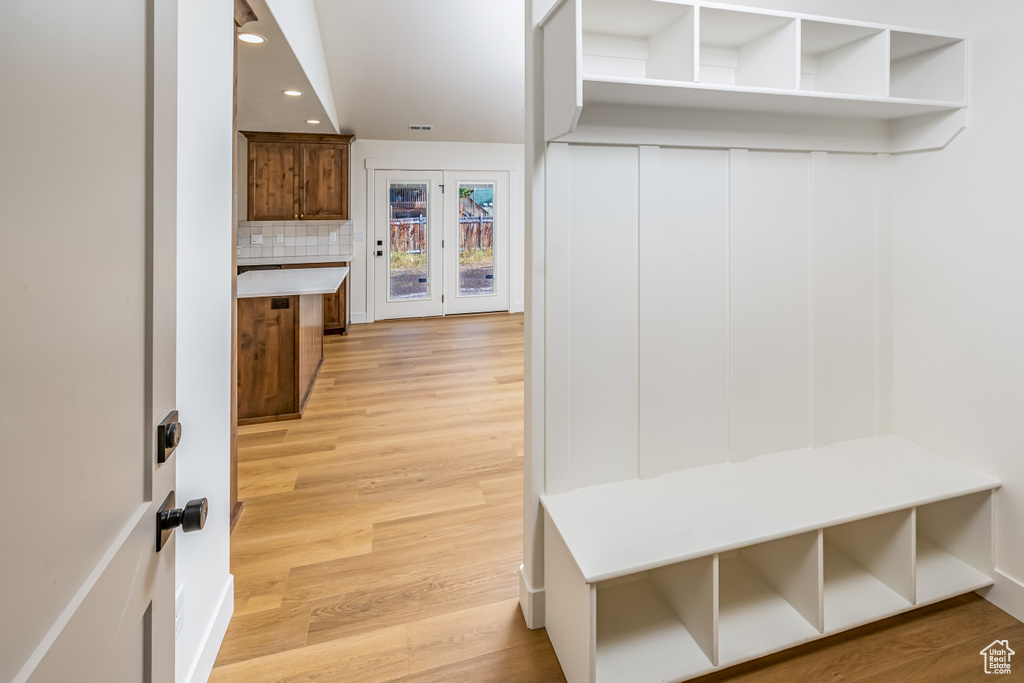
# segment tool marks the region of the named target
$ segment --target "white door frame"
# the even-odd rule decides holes
[[[374,252],[375,242],[372,236],[376,225],[375,188],[374,172],[378,170],[411,171],[503,171],[509,173],[509,226],[506,251],[509,255],[508,268],[508,282],[510,311],[512,306],[512,296],[523,273],[517,273],[513,266],[512,251],[514,247],[514,226],[521,224],[521,207],[516,205],[512,198],[516,196],[517,173],[523,168],[514,161],[505,159],[412,158],[402,157],[390,158],[367,157],[364,164],[366,178],[366,190],[365,203],[366,207],[365,230],[366,238],[364,247],[366,299],[366,323],[375,322],[375,301]]]

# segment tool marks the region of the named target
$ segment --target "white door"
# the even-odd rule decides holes
[[[379,170],[374,173],[374,206],[375,224],[373,250],[375,303],[374,316],[377,320],[509,310],[509,176],[508,172],[398,171]]]
[[[437,171],[376,171],[374,181],[376,223],[372,248],[375,285],[375,319],[442,316],[443,277],[441,216],[443,210],[441,198],[442,173]]]
[[[0,147],[0,197],[4,243],[0,256],[0,349],[0,518],[4,519],[0,537],[0,681],[48,683],[79,681],[171,683],[174,679],[174,540],[157,553],[157,513],[175,482],[174,459],[157,464],[157,425],[173,410],[175,397],[175,235],[177,4],[174,0],[7,2],[0,28]]]
[[[508,251],[509,201],[509,172],[445,172],[444,249],[444,314],[476,313],[509,310],[509,255]]]

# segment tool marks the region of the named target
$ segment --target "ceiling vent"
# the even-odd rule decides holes
[[[425,124],[409,124],[409,130],[416,131],[430,131],[433,129],[433,125]]]

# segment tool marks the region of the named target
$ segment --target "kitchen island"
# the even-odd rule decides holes
[[[342,267],[280,270],[260,270],[246,272],[238,276],[238,419],[239,425],[300,418],[323,362],[323,337],[324,295],[338,292],[350,269]]]

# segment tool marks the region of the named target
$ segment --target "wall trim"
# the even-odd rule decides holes
[[[520,597],[520,605],[528,628],[533,629],[543,628],[545,624],[545,593],[543,588],[531,588],[525,574],[523,565],[520,565],[519,571]]]
[[[209,623],[201,641],[201,645],[188,673],[183,680],[187,683],[205,683],[209,679],[233,613],[234,603],[234,577],[230,573],[220,597],[213,617]]]
[[[1024,584],[996,569],[995,574],[995,582],[993,586],[977,591],[978,595],[1009,614],[1019,621],[1024,621]]]
[[[429,159],[387,158],[366,158],[364,166],[368,170],[426,171],[517,171],[521,170],[521,163],[514,160],[502,159],[477,160],[433,158]]]

